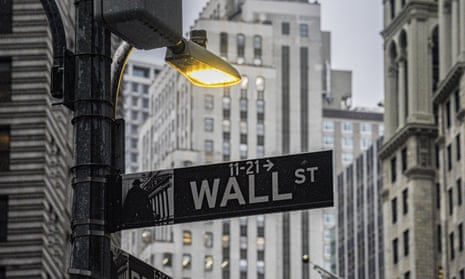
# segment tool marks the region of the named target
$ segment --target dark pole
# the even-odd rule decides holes
[[[110,250],[110,235],[108,227],[108,213],[106,207],[108,180],[113,171],[112,164],[112,140],[113,102],[110,90],[110,34],[100,22],[94,20],[93,0],[76,0],[76,17],[75,80],[76,88],[73,123],[74,127],[74,165],[72,169],[73,178],[72,185],[74,189],[72,215],[72,246],[70,267],[68,271],[71,278],[110,278],[111,261]]]

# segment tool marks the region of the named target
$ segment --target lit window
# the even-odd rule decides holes
[[[324,119],[323,125],[323,129],[326,131],[334,131],[334,123],[333,121],[325,120]]]
[[[205,255],[204,262],[204,267],[205,271],[211,271],[213,267],[213,256],[207,255],[206,257]]]
[[[9,170],[10,152],[10,130],[9,126],[0,126],[0,171],[5,171]]]
[[[257,250],[264,250],[265,248],[265,238],[263,237],[257,237],[256,243],[257,247]]]
[[[240,271],[242,272],[246,272],[247,270],[247,260],[243,259],[241,259],[239,263],[240,267]]]
[[[304,23],[300,24],[299,25],[299,29],[300,37],[308,37],[309,33],[307,32],[309,32],[308,28],[308,24]]]
[[[182,267],[185,269],[190,269],[191,267],[191,255],[189,254],[183,254],[182,259]]]
[[[223,120],[223,131],[226,132],[230,132],[231,128],[231,124],[230,120]]]
[[[205,109],[208,110],[213,110],[214,106],[214,99],[212,95],[205,95]]]
[[[190,231],[185,230],[184,232],[183,230],[183,244],[186,245],[191,245],[192,241],[192,236]]]
[[[265,89],[265,81],[264,77],[260,76],[259,75],[256,79],[256,90],[259,91],[264,91]]]
[[[223,109],[229,110],[231,107],[231,101],[230,97],[223,97]]]
[[[264,227],[265,219],[266,218],[262,215],[257,215],[256,217],[256,221],[257,227]]]
[[[170,253],[163,253],[163,258],[162,262],[163,266],[167,267],[171,267],[172,265],[172,254]]]
[[[206,117],[204,120],[204,130],[208,132],[212,132],[214,129],[214,119],[209,117]]]
[[[248,78],[245,74],[243,77],[242,75],[241,83],[240,88],[241,86],[241,90],[246,90],[248,87]]]
[[[244,34],[238,34],[237,37],[237,58],[238,56],[237,62],[238,64],[242,64],[246,61],[244,60],[245,50],[245,38]]]
[[[204,243],[205,247],[209,248],[213,246],[213,233],[209,232],[206,232],[204,235]]]
[[[229,247],[230,241],[230,236],[228,235],[222,235],[222,247],[225,248]]]

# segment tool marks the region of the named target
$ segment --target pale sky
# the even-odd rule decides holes
[[[331,60],[333,69],[351,70],[353,79],[352,86],[353,106],[376,107],[377,103],[383,99],[383,42],[380,33],[382,29],[382,0],[320,0],[321,8],[321,18],[322,30],[331,32],[332,44],[332,56]],[[183,0],[183,29],[185,34],[208,0]],[[163,63],[164,50],[158,50],[147,52],[135,51],[130,59],[145,60],[149,57],[156,63]]]

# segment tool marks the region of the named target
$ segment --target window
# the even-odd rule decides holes
[[[446,122],[447,128],[450,128],[451,122],[451,114],[450,105],[450,101],[447,101],[446,104],[446,111],[445,109],[446,117],[445,115],[446,119]]]
[[[455,251],[454,238],[454,234],[453,232],[449,234],[450,251],[450,258],[452,261],[455,257]]]
[[[163,258],[162,263],[164,267],[171,267],[172,265],[172,254],[170,253],[163,253]]]
[[[381,123],[378,127],[378,135],[381,136],[384,134],[384,125],[382,124]]]
[[[205,95],[205,109],[208,110],[213,110],[214,106],[214,97],[211,95]]]
[[[351,122],[344,122],[342,123],[343,129],[342,128],[343,132],[351,133],[353,129],[352,124]]]
[[[353,148],[353,139],[349,137],[343,137],[343,144],[342,144],[344,148],[348,148],[349,149]]]
[[[372,142],[371,138],[361,138],[361,148],[364,150],[368,149],[372,144]]]
[[[436,208],[439,209],[440,209],[441,201],[441,192],[440,185],[438,182],[436,185]]]
[[[209,117],[206,117],[204,120],[204,130],[208,132],[212,132],[214,129],[214,119]]]
[[[131,119],[133,120],[137,120],[138,118],[138,111],[132,111],[131,114]]]
[[[253,39],[254,49],[254,63],[255,65],[259,65],[261,64],[262,50],[262,37],[258,35],[255,35]]]
[[[353,159],[353,154],[351,153],[343,153],[342,156],[342,163],[345,165],[352,163]]]
[[[144,94],[148,94],[149,92],[149,85],[144,85],[146,84],[142,85],[142,93]]]
[[[3,34],[12,33],[12,0],[3,0],[1,1],[2,7],[0,10],[0,34]]]
[[[304,23],[300,23],[302,24],[299,24],[299,31],[300,37],[305,37],[305,38],[309,36],[308,24]]]
[[[131,83],[131,88],[133,92],[138,92],[139,88],[139,84],[134,82]]]
[[[396,264],[398,263],[398,240],[397,238],[392,241],[393,251],[393,263]]]
[[[205,150],[205,152],[209,153],[213,153],[214,149],[214,144],[213,140],[205,140],[204,144]]]
[[[142,100],[143,108],[148,108],[149,104],[148,99],[144,99]]]
[[[259,75],[256,79],[256,90],[259,92],[263,92],[265,89],[265,81],[264,77],[260,76]],[[263,97],[262,95],[261,98],[258,99],[263,99]]]
[[[456,157],[457,161],[460,161],[461,157],[461,148],[460,139],[460,135],[459,133],[456,137]]]
[[[190,269],[191,267],[191,255],[189,254],[183,254],[182,259],[182,265],[183,269]]]
[[[11,58],[7,57],[0,57],[0,102],[5,102],[10,100],[11,98]],[[0,32],[1,34],[2,25],[1,27],[2,22],[2,18],[0,17]],[[2,12],[1,10],[0,12],[0,16],[1,16]]]
[[[334,123],[333,121],[325,120],[324,119],[323,126],[324,131],[334,131]]]
[[[223,155],[225,155],[229,156],[230,154],[230,143],[229,141],[225,141],[224,143],[223,141]]]
[[[462,205],[462,187],[461,178],[459,178],[458,177],[456,186],[457,196],[457,204],[458,206]]]
[[[183,245],[191,245],[192,243],[192,236],[190,231],[186,230],[184,230],[183,233]]]
[[[221,32],[220,35],[220,56],[227,58],[228,48],[228,34],[224,32]]]
[[[459,112],[460,108],[460,92],[461,91],[457,90],[454,92],[455,102],[455,109],[456,113]]]
[[[403,209],[403,213],[404,215],[408,213],[408,189],[405,189],[402,193]]]
[[[391,160],[391,183],[394,183],[396,180],[396,157],[393,157]]]
[[[464,242],[463,227],[463,223],[460,223],[458,226],[458,238],[459,244],[458,242],[459,250],[459,251],[463,251],[464,246]]]
[[[442,240],[441,225],[437,225],[437,248],[439,253],[441,253],[442,247]]]
[[[0,195],[0,242],[6,242],[7,240],[8,217],[8,196],[6,195]]]
[[[231,98],[229,97],[223,97],[223,109],[226,110],[230,110],[231,108]]]
[[[141,67],[135,66],[133,68],[133,76],[138,77],[149,78],[149,70],[150,69]]]
[[[9,170],[10,152],[10,130],[9,126],[0,126],[0,172]]]
[[[410,273],[408,270],[405,274],[404,272],[404,279],[410,279]]]
[[[409,252],[409,230],[405,230],[403,233],[404,247],[404,256],[408,256]]]
[[[213,267],[213,256],[209,255],[206,255],[204,259],[204,267],[205,271],[211,271]]]
[[[448,191],[449,205],[449,214],[452,215],[453,213],[453,190],[451,187]]]
[[[390,14],[392,20],[395,16],[395,1],[397,0],[392,0],[388,1],[390,2]]]
[[[465,279],[465,269],[461,269],[460,272],[460,279]]]
[[[401,164],[402,172],[405,172],[407,169],[407,149],[406,147],[401,150]]]
[[[397,200],[395,197],[392,201],[391,199],[391,208],[392,218],[392,222],[394,225],[397,221]]]
[[[205,247],[209,248],[213,247],[213,233],[209,232],[205,232],[204,237],[204,243]]]
[[[372,131],[372,127],[370,123],[361,123],[360,129],[362,133],[372,134],[371,133]]]
[[[257,237],[256,244],[257,250],[262,251],[265,249],[265,238],[263,237]]]
[[[244,63],[245,47],[245,35],[243,34],[238,34],[237,37],[237,55],[238,59],[237,63],[239,64],[243,64]]]
[[[282,22],[281,27],[281,31],[282,35],[289,35],[290,33],[290,26],[289,22]]]
[[[452,157],[451,150],[451,146],[450,143],[447,147],[447,154],[448,168],[449,172],[452,168]]]
[[[265,132],[265,130],[264,123],[257,123],[256,132],[258,136],[263,136]]]
[[[334,145],[334,137],[332,136],[324,136],[323,139],[323,145],[326,147],[333,147]]]

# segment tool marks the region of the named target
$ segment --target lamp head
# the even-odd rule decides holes
[[[191,41],[183,39],[175,46],[169,47],[168,48],[165,59],[167,63],[173,67],[195,85],[202,87],[210,87],[210,88],[231,86],[237,84],[241,81],[241,77],[238,71],[230,64],[218,56],[212,53],[205,48]]]

